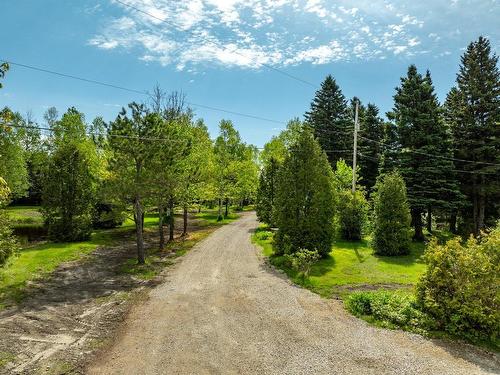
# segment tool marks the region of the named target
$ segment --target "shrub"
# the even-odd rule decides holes
[[[436,239],[432,240],[426,250],[424,258],[428,266],[426,271],[422,276],[417,286],[417,297],[419,303],[425,311],[435,318],[440,328],[454,335],[463,336],[470,339],[490,339],[494,341],[499,338],[500,324],[500,224],[495,229],[480,240],[472,237],[463,245],[458,238],[450,240],[444,245],[439,245]]]
[[[125,216],[122,208],[112,204],[100,202],[101,203],[96,204],[93,214],[92,221],[92,226],[95,228],[106,228],[106,229],[118,227],[118,226],[122,225],[125,220]]]
[[[92,218],[94,206],[95,188],[95,172],[93,166],[94,151],[88,142],[82,141],[82,143],[70,142],[58,145],[51,157],[47,174],[44,179],[42,206],[42,210],[48,229],[49,237],[56,241],[77,241],[89,239],[92,229]]]
[[[409,253],[410,235],[410,213],[406,193],[406,187],[404,182],[400,175],[396,173],[392,173],[384,176],[376,185],[376,189],[374,195],[374,218],[373,241],[372,245],[376,254],[383,255],[401,255]]]
[[[300,249],[291,255],[287,255],[287,259],[288,258],[293,269],[300,273],[301,273],[303,282],[308,275],[311,269],[312,265],[320,259],[320,257],[317,251],[312,251],[305,249]]]
[[[368,204],[363,192],[358,190],[354,193],[349,190],[340,191],[337,207],[339,227],[341,238],[347,240],[352,240],[354,241],[361,240],[363,228],[366,222]]]
[[[275,208],[275,216],[278,229],[275,245],[277,255],[292,253],[301,249],[316,250],[322,256],[326,256],[331,250],[333,235],[334,201],[333,186],[333,174],[327,158],[310,130],[304,130],[295,144],[291,146],[282,166],[279,170],[277,181]]]
[[[270,231],[262,230],[264,231],[260,231],[256,232],[255,237],[259,240],[266,240],[273,237],[273,233]]]
[[[357,316],[370,316],[377,320],[381,325],[391,327],[398,327],[421,333],[434,329],[434,325],[432,319],[426,314],[420,310],[415,298],[412,294],[384,291],[377,292],[356,292],[350,295],[346,300],[346,308],[352,313]]]
[[[19,245],[16,239],[12,234],[12,232],[7,215],[2,209],[8,202],[10,191],[4,179],[0,176],[0,266],[4,265],[7,260],[19,247]]]

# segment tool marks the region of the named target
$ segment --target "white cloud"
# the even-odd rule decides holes
[[[437,42],[440,38],[438,34],[420,31],[426,26],[421,14],[413,13],[414,8],[386,0],[359,0],[354,8],[348,0],[220,0],[127,0],[128,4],[142,11],[132,9],[110,0],[121,12],[121,16],[103,21],[103,29],[87,42],[103,50],[124,49],[136,54],[144,62],[175,66],[179,70],[197,72],[200,66],[209,64],[252,69],[259,69],[265,64],[280,66],[303,63],[324,64],[336,61],[383,59],[393,55],[408,56],[429,49],[423,43]]]

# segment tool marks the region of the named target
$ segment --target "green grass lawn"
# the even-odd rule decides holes
[[[39,210],[39,206],[26,206],[8,206],[5,210],[9,217],[12,222],[13,226],[25,224],[39,225],[43,225],[43,218]]]
[[[234,221],[240,217],[237,213],[229,213],[228,217],[227,217],[220,221],[217,221],[218,215],[218,210],[210,210],[199,213],[196,213],[195,216],[197,219],[201,219],[198,225],[202,226],[219,225],[223,225]]]
[[[252,237],[253,241],[262,247],[263,254],[268,257],[273,264],[284,271],[295,283],[302,285],[324,296],[329,297],[333,295],[342,296],[358,289],[376,289],[378,286],[382,288],[409,288],[416,283],[419,277],[426,268],[421,258],[424,250],[424,245],[419,243],[412,244],[411,253],[405,256],[387,257],[374,255],[372,250],[367,240],[355,242],[342,241],[336,240],[331,252],[327,258],[321,260],[314,264],[308,277],[302,280],[302,275],[287,266],[285,257],[273,256],[272,239],[272,233],[261,226]]]

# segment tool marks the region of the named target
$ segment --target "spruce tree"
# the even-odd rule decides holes
[[[467,198],[468,204],[463,211],[463,217],[473,219],[469,229],[476,234],[488,224],[493,224],[495,217],[498,217],[498,207],[494,205],[499,201],[500,181],[500,75],[498,67],[498,56],[491,52],[490,42],[485,37],[480,37],[477,41],[470,43],[461,59],[461,63],[457,79],[457,87],[451,90],[447,99],[447,121],[452,130],[454,151],[455,158],[474,161],[473,163],[457,161],[458,169],[469,173],[460,173],[461,190]]]
[[[300,135],[297,142],[291,146],[282,166],[279,171],[275,206],[276,223],[278,228],[275,245],[277,254],[291,254],[303,249],[317,251],[321,256],[325,256],[330,252],[333,238],[334,199],[333,186],[333,173],[325,153],[321,149],[310,129],[305,129]]]
[[[313,129],[314,133],[322,148],[327,154],[331,166],[335,167],[337,160],[343,158],[351,164],[352,156],[349,152],[342,153],[346,150],[352,150],[353,138],[353,120],[350,108],[341,90],[332,76],[328,75],[323,82],[320,89],[316,93],[311,105],[310,109],[305,115],[305,119]]]
[[[394,110],[389,117],[395,121],[402,151],[399,155],[399,168],[408,188],[408,195],[412,217],[412,224],[415,230],[414,240],[424,240],[422,215],[427,212],[428,222],[428,229],[431,229],[431,221],[433,210],[439,209],[451,212],[459,195],[458,187],[453,176],[454,165],[450,159],[451,155],[450,136],[445,126],[429,72],[424,76],[418,73],[416,66],[410,65],[407,76],[401,79],[401,86],[396,89]]]
[[[378,174],[382,153],[382,146],[381,144],[384,140],[384,125],[383,121],[379,116],[379,108],[370,102],[365,109],[363,106],[362,116],[360,119],[360,128],[358,142],[360,174],[361,178],[360,183],[370,192],[375,185]]]
[[[374,201],[374,221],[373,240],[372,244],[376,254],[383,255],[401,255],[409,253],[410,235],[410,213],[406,193],[406,189],[404,181],[398,173],[392,172],[383,175],[377,183],[375,191],[373,195]]]
[[[271,157],[266,165],[264,165],[259,178],[259,183],[257,191],[256,212],[259,220],[267,224],[272,226],[274,225],[273,214],[274,204],[276,193],[277,177],[280,164],[276,158]]]

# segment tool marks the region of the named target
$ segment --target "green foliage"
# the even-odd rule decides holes
[[[240,135],[234,127],[232,122],[227,120],[221,120],[219,128],[219,135],[216,140],[214,145],[215,165],[215,187],[219,208],[219,220],[223,219],[222,210],[222,206],[225,202],[226,208],[231,199],[242,200],[254,199],[257,191],[258,179],[257,156],[255,148],[242,142]]]
[[[316,93],[311,105],[310,109],[305,116],[307,123],[312,127],[321,147],[327,154],[329,160],[332,167],[336,164],[337,160],[342,156],[341,152],[347,150],[352,150],[353,138],[352,134],[353,124],[353,119],[351,111],[345,98],[335,80],[331,75],[328,75],[322,83],[320,88]],[[347,153],[348,162],[350,157]]]
[[[448,159],[452,156],[451,152],[450,135],[443,120],[439,103],[437,98],[429,71],[423,76],[417,72],[417,68],[412,64],[408,69],[407,76],[401,79],[401,85],[397,88],[394,97],[394,109],[388,116],[395,121],[398,140],[401,147],[398,156],[399,170],[406,183],[408,191],[408,200],[411,208],[412,224],[415,229],[414,240],[424,240],[422,214],[437,208],[448,212],[456,208],[460,196],[453,172],[455,168],[452,161]]]
[[[368,204],[365,197],[365,193],[359,185],[354,193],[352,191],[352,168],[347,165],[343,159],[339,159],[336,164],[336,168],[334,172],[334,184],[336,204],[336,220],[339,232],[341,238],[347,240],[361,240],[362,236],[362,232],[366,223],[367,216]]]
[[[358,146],[360,157],[358,161],[360,168],[360,182],[368,191],[372,191],[375,185],[379,170],[382,153],[382,148],[381,144],[384,140],[384,125],[383,121],[379,116],[379,109],[375,104],[369,103],[366,108],[362,106],[362,111],[360,111],[359,121],[360,129],[359,131]]]
[[[22,125],[22,117],[18,114],[11,111],[7,107],[0,111],[0,175],[6,182],[10,189],[11,198],[17,198],[25,195],[29,187],[28,180],[28,172],[26,166],[26,160],[22,144],[23,135],[23,131],[15,126]]]
[[[472,237],[463,245],[458,238],[450,240],[445,245],[439,245],[436,239],[431,241],[425,253],[425,260],[427,264],[427,269],[417,285],[417,292],[418,301],[424,310],[434,318],[440,328],[452,334],[466,337],[472,339],[484,339],[499,340],[500,331],[500,222],[493,231],[479,240]]]
[[[320,259],[320,256],[317,251],[312,251],[304,249],[300,249],[293,253],[286,256],[291,264],[292,268],[301,274],[303,281],[308,276],[311,270],[312,265]]]
[[[355,292],[349,295],[345,301],[345,305],[348,311],[359,317],[370,317],[375,319],[376,323],[383,326],[393,328],[401,328],[415,332],[421,333],[425,333],[435,328],[433,321],[429,316],[420,310],[418,305],[414,296],[410,294],[385,291],[380,291],[376,292]]]
[[[260,221],[269,225],[274,225],[274,207],[276,195],[277,181],[280,164],[275,158],[270,158],[268,162],[264,166],[261,171],[259,179],[259,183],[257,191],[256,208],[257,217]]]
[[[374,208],[373,239],[372,243],[375,253],[381,255],[398,255],[409,253],[410,236],[410,218],[409,209],[406,196],[406,188],[403,179],[396,173],[391,173],[383,176],[376,186],[376,190],[374,194]]]
[[[349,190],[344,190],[338,193],[337,202],[338,221],[341,238],[345,240],[357,241],[361,240],[363,231],[367,218],[368,204],[363,191],[357,190],[354,193]]]
[[[278,231],[275,244],[278,254],[286,254],[295,252],[300,249],[315,250],[322,256],[326,256],[330,252],[332,243],[334,210],[333,174],[325,154],[321,149],[310,130],[306,129],[300,134],[297,142],[290,149],[279,172],[278,179],[275,208]]]
[[[7,260],[19,247],[19,245],[16,239],[12,234],[12,232],[9,221],[9,218],[3,209],[3,208],[9,200],[10,190],[5,181],[1,176],[0,179],[0,266],[3,266]]]
[[[0,79],[4,78],[5,74],[9,69],[9,64],[5,62],[4,62],[0,64]],[[1,82],[0,81],[0,90],[3,86]]]
[[[67,242],[84,240],[89,238],[92,230],[92,218],[96,193],[98,169],[95,147],[86,137],[83,116],[71,108],[56,125],[57,130],[53,143],[53,149],[48,164],[47,171],[44,177],[42,201],[42,211],[48,230],[49,237],[54,240]]]
[[[500,72],[498,68],[498,56],[492,52],[490,42],[485,38],[481,36],[478,40],[470,43],[461,59],[461,63],[457,79],[457,85],[448,94],[445,105],[446,122],[452,131],[454,158],[477,161],[473,163],[457,163],[460,168],[470,172],[458,174],[461,192],[465,195],[467,204],[460,207],[464,223],[463,229],[466,234],[473,232],[476,236],[487,225],[494,225],[495,220],[499,218],[500,206],[500,166]]]

